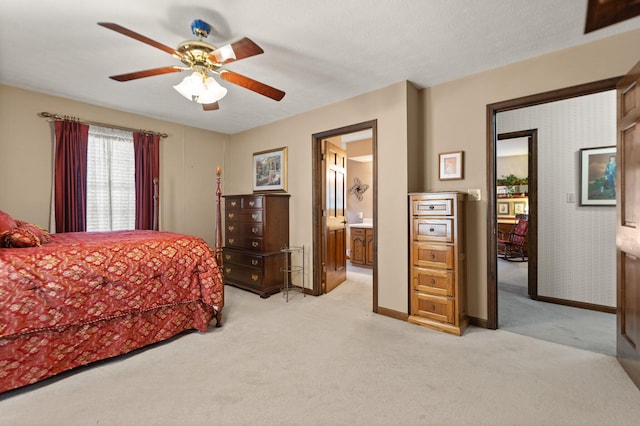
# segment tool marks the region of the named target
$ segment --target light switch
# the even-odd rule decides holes
[[[468,189],[469,200],[474,201],[480,201],[481,199],[481,190],[479,189]]]
[[[566,199],[567,203],[575,203],[576,201],[575,197],[575,193],[567,193],[566,195]]]

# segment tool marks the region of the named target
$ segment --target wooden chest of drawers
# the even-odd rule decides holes
[[[284,254],[279,250],[289,244],[289,194],[248,194],[240,195],[224,196],[225,200],[225,245],[223,249],[223,274],[225,283],[254,292],[265,298],[278,291],[282,288],[284,277],[282,270],[284,266]]]
[[[458,335],[462,334],[467,325],[465,276],[464,193],[416,193],[409,196],[410,226],[410,266],[411,276],[409,286],[410,322]]]

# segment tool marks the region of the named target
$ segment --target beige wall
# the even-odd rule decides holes
[[[486,105],[492,103],[604,79],[624,74],[640,59],[637,47],[640,43],[640,29],[631,32],[532,59],[435,86],[422,91],[425,113],[423,122],[426,148],[423,157],[427,173],[424,180],[424,190],[458,190],[465,191],[470,188],[482,188],[483,199],[479,202],[468,202],[467,229],[468,275],[468,313],[474,317],[487,318],[486,265],[486,210]],[[439,181],[437,177],[437,153],[459,149],[465,150],[465,179],[460,181]]]
[[[523,178],[528,177],[528,155],[517,155],[515,156],[498,157],[496,160],[496,176],[500,178],[508,176],[512,174],[518,177]]]
[[[362,219],[358,217],[358,213],[362,213],[362,218],[372,218],[373,216],[373,163],[347,160],[347,210],[346,214],[348,223],[350,224],[362,222]],[[370,186],[362,195],[362,200],[359,200],[356,195],[348,191],[355,183],[354,178],[360,179],[361,183]]]
[[[408,176],[407,157],[408,124],[407,119],[410,94],[416,99],[416,89],[406,81],[385,88],[284,120],[234,135],[227,146],[225,156],[225,194],[251,193],[251,160],[253,152],[284,146],[288,147],[290,210],[290,244],[304,244],[307,248],[307,283],[311,283],[312,245],[312,134],[371,120],[377,120],[378,142],[377,158],[378,166],[378,260],[379,306],[400,312],[407,313],[407,261],[407,181],[398,177]]]
[[[51,197],[52,167],[52,125],[36,114],[44,111],[58,114],[76,116],[82,119],[139,129],[147,129],[169,134],[167,138],[161,140],[160,161],[161,165],[160,188],[161,215],[160,229],[200,236],[213,246],[215,242],[215,166],[223,163],[225,135],[149,118],[7,86],[0,86],[0,209],[9,213],[13,216],[48,228]]]

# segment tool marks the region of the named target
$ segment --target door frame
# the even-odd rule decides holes
[[[527,251],[528,257],[527,266],[528,294],[533,300],[537,300],[538,296],[537,268],[538,264],[538,203],[538,173],[537,166],[538,162],[537,155],[537,139],[538,129],[525,130],[498,134],[496,140],[504,141],[510,139],[527,137],[528,143],[528,195],[529,217]],[[497,228],[497,214],[494,218]],[[496,257],[496,278],[497,276],[497,255]],[[495,192],[496,185],[494,180],[493,188]]]
[[[324,201],[325,187],[324,168],[322,154],[322,140],[344,134],[372,129],[373,179],[373,227],[377,230],[377,208],[378,204],[377,197],[378,190],[377,143],[377,119],[363,122],[314,134],[312,134],[312,197],[313,249],[312,294],[317,296],[323,294],[323,286],[325,278],[325,250],[326,244],[324,240],[326,223],[325,222]],[[374,232],[373,253],[374,258],[373,273],[373,312],[377,312],[378,307],[377,252],[378,232]]]
[[[498,319],[497,264],[497,245],[496,200],[497,196],[495,183],[496,179],[496,113],[553,102],[615,89],[620,76],[597,81],[513,99],[486,105],[486,131],[487,173],[486,177],[487,193],[487,286],[487,319],[486,328],[491,329],[497,329]]]

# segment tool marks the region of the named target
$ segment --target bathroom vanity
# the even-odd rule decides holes
[[[349,225],[350,229],[350,260],[352,265],[362,267],[372,268],[374,263],[373,248],[374,231],[372,222],[364,220],[363,223],[357,223]]]

